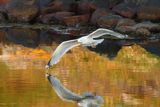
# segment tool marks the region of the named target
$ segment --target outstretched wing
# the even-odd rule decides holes
[[[47,77],[50,83],[57,94],[62,100],[70,101],[74,101],[77,102],[81,100],[82,98],[83,97],[79,95],[72,92],[63,86],[64,85],[60,83],[62,82],[58,81],[60,80],[55,77],[49,74],[46,74]]]
[[[88,35],[89,38],[97,38],[104,35],[109,35],[114,36],[118,38],[121,38],[122,39],[127,37],[127,35],[124,35],[114,31],[108,29],[100,28],[96,30]]]
[[[60,59],[67,51],[76,46],[80,45],[77,41],[77,39],[73,40],[71,40],[62,42],[56,49],[52,55],[52,56],[48,63],[46,67],[50,67],[55,64],[57,64]]]

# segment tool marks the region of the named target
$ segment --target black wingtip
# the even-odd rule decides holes
[[[49,82],[51,83],[51,79],[52,75],[48,73],[46,73],[46,76]]]

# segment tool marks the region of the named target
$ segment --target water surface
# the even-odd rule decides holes
[[[81,47],[77,47],[68,52],[54,68],[50,70],[50,73],[56,75],[62,82],[65,86],[75,92],[80,94],[86,91],[95,92],[99,95],[103,96],[105,102],[104,107],[160,107],[160,52],[159,47],[160,41],[131,41],[105,40],[105,42],[98,46],[94,49]],[[53,90],[45,77],[44,67],[47,62],[51,56],[51,54],[60,43],[65,40],[73,39],[74,37],[63,35],[56,35],[52,33],[36,31],[25,30],[19,29],[10,29],[6,31],[2,30],[0,33],[0,107],[65,107],[76,107],[77,105],[73,103],[64,102],[57,96]]]

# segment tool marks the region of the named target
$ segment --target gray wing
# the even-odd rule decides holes
[[[80,45],[77,41],[77,39],[73,40],[71,40],[63,42],[57,47],[53,54],[46,67],[50,67],[55,64],[57,64],[60,59],[67,51],[76,46]]]
[[[64,85],[60,83],[62,82],[58,81],[60,80],[55,77],[49,74],[46,74],[47,77],[50,83],[57,94],[62,100],[70,101],[74,101],[77,102],[81,100],[82,98],[83,97],[79,95],[72,92],[63,86]]]
[[[109,35],[114,36],[118,38],[123,38],[121,39],[128,37],[127,35],[124,35],[114,31],[108,29],[100,28],[96,30],[88,35],[88,37],[93,38],[97,38],[104,35]]]

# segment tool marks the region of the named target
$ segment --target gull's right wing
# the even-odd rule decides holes
[[[81,100],[82,98],[83,97],[79,95],[72,92],[63,86],[63,85],[59,80],[59,79],[49,74],[46,74],[47,77],[50,83],[57,94],[62,100],[70,101],[74,101],[77,102]]]
[[[68,51],[72,48],[77,46],[81,44],[77,42],[77,39],[73,39],[75,40],[70,40],[62,42],[56,49],[52,55],[52,56],[47,65],[46,64],[46,68],[50,67],[55,64],[57,64],[62,56]]]
[[[124,35],[114,31],[108,29],[100,28],[96,30],[88,35],[89,38],[96,38],[100,37],[104,35],[109,35],[122,39],[128,37],[127,35]]]

